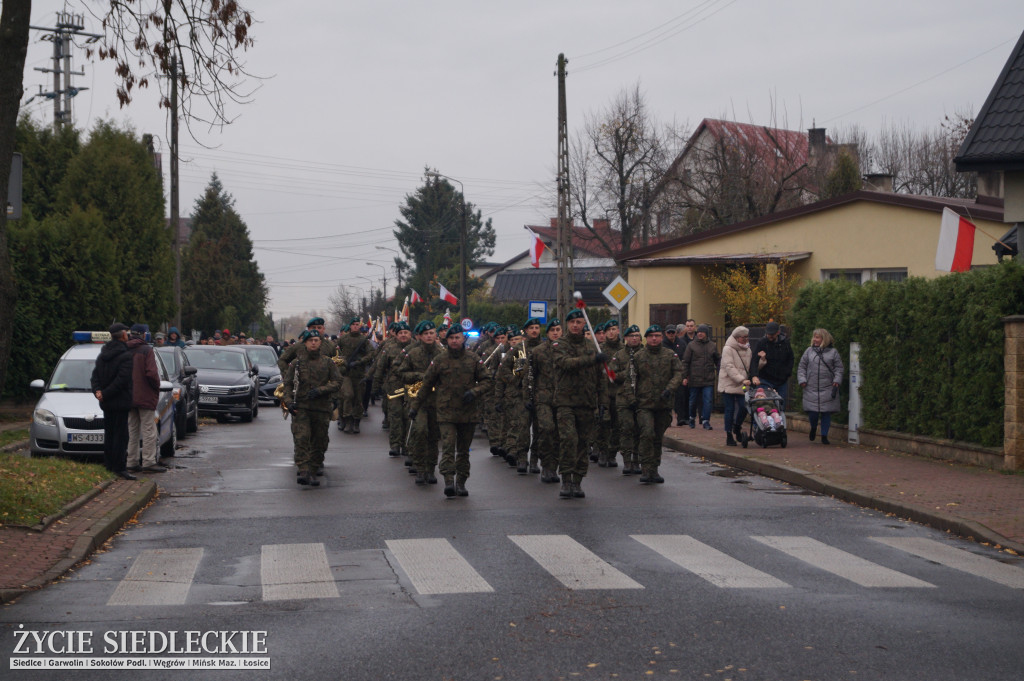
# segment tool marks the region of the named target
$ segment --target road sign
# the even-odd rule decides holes
[[[472,330],[473,326],[473,322],[470,318],[465,318],[460,321],[461,327],[466,331]]]
[[[636,290],[621,276],[617,276],[602,293],[620,312],[636,294]]]
[[[542,325],[547,324],[547,311],[548,305],[546,301],[529,301],[528,306],[530,318],[537,318]]]

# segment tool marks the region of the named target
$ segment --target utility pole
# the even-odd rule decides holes
[[[72,36],[84,36],[87,43],[93,43],[100,39],[101,35],[84,32],[84,16],[63,12],[57,12],[56,27],[44,27],[30,26],[31,29],[53,33],[43,37],[53,43],[53,69],[37,67],[33,70],[53,74],[53,90],[49,92],[39,92],[40,95],[53,100],[54,104],[54,134],[58,133],[61,127],[72,123],[71,99],[86,88],[74,88],[71,83],[71,77],[75,75],[85,76],[84,71],[73,72],[71,68]],[[60,81],[63,74],[63,87]]]
[[[573,305],[572,298],[574,284],[573,280],[572,245],[569,200],[569,159],[567,129],[566,96],[565,83],[567,61],[563,54],[559,54],[557,62],[558,92],[558,122],[557,183],[558,214],[557,219],[557,282],[556,301],[558,318],[564,320]]]
[[[175,318],[176,326],[180,332],[182,307],[181,298],[181,274],[182,264],[181,259],[182,253],[179,196],[178,155],[178,80],[176,56],[172,56],[171,65],[171,113],[170,172],[170,217],[174,238],[175,270],[174,292]]]

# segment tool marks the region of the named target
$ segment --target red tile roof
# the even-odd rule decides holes
[[[593,231],[583,226],[572,225],[572,244],[576,257],[612,258],[623,250],[621,242],[621,231],[611,228],[609,220],[593,220]],[[536,233],[550,246],[554,246],[557,242],[557,218],[551,218],[550,226],[527,225],[527,228]],[[651,236],[648,241],[648,246],[657,243],[659,239]],[[631,248],[638,248],[642,245],[639,240],[635,238]],[[600,236],[600,240],[594,233]]]

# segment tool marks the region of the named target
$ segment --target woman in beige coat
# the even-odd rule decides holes
[[[723,393],[724,405],[724,425],[726,432],[726,445],[735,446],[746,415],[744,404],[744,388],[751,386],[751,377],[749,371],[752,355],[752,351],[749,341],[749,330],[744,326],[737,326],[726,341],[723,349],[718,381],[719,391]],[[762,357],[760,364],[766,362]]]

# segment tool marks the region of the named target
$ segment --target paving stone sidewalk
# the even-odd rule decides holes
[[[776,447],[762,448],[752,441],[747,448],[726,446],[721,415],[712,417],[713,430],[673,426],[666,433],[666,446],[690,454],[785,481],[865,506],[889,512],[973,539],[1000,545],[1024,555],[1024,473],[1007,473],[968,465],[928,459],[891,451],[832,442],[829,446],[810,441],[807,434],[790,430],[787,448]]]

